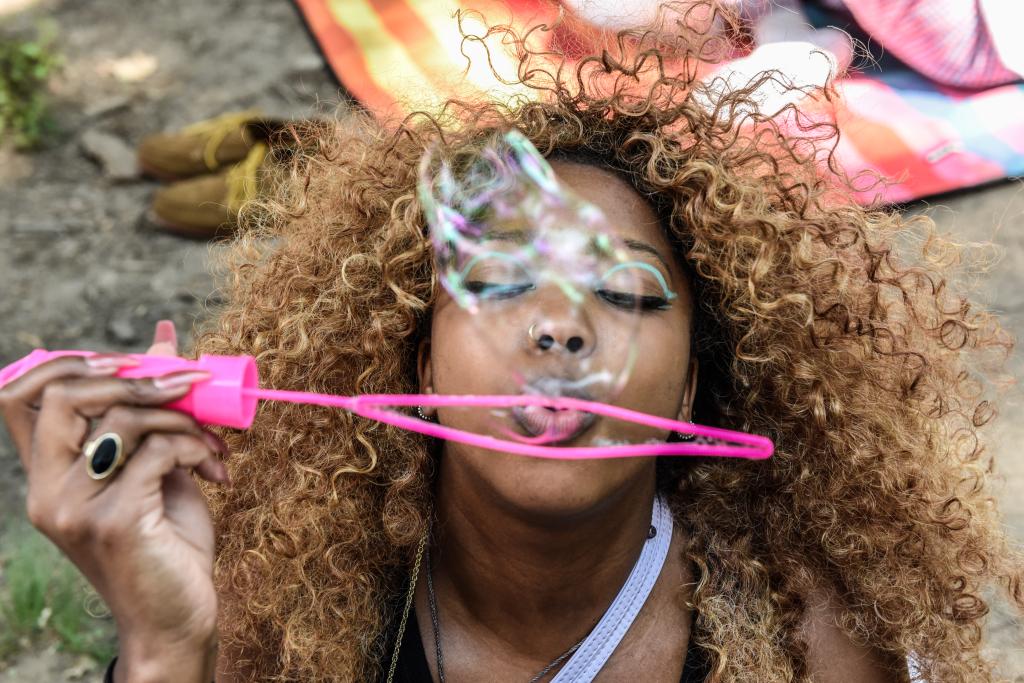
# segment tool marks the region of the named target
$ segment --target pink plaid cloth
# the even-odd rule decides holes
[[[918,72],[941,84],[972,89],[987,88],[1020,80],[1021,76],[1007,68],[1000,58],[978,0],[841,0],[842,5],[851,13],[859,25],[889,52]],[[835,0],[826,0],[826,4],[835,5]],[[1008,2],[1019,2],[1023,0],[1004,0]]]

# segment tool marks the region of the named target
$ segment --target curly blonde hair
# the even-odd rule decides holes
[[[420,114],[388,126],[364,114],[293,128],[291,174],[262,204],[225,257],[224,304],[198,343],[198,352],[255,355],[264,386],[347,394],[415,391],[417,344],[427,331],[436,288],[430,245],[415,191],[417,162],[432,143],[459,146],[496,130],[517,127],[544,153],[596,154],[651,200],[696,283],[700,308],[696,348],[702,369],[696,420],[772,436],[777,452],[768,462],[702,459],[662,463],[661,474],[678,522],[688,530],[686,554],[698,569],[693,640],[711,660],[712,681],[806,681],[806,652],[798,633],[809,589],[825,585],[841,603],[840,626],[856,641],[902,657],[913,652],[925,680],[986,682],[996,675],[980,651],[988,585],[1001,582],[1015,606],[1022,607],[1021,556],[1007,544],[990,490],[991,461],[978,432],[996,414],[982,361],[1011,345],[997,320],[954,291],[949,275],[957,262],[958,248],[931,235],[918,255],[899,247],[930,231],[927,219],[905,220],[895,212],[864,209],[842,198],[841,183],[817,164],[834,144],[834,128],[808,125],[799,140],[784,135],[777,120],[756,114],[752,87],[716,94],[686,69],[674,76],[663,72],[663,38],[622,33],[612,49],[582,60],[568,75],[551,69],[507,26],[490,31],[520,49],[519,84],[539,91],[535,101],[512,104],[452,102],[437,116]],[[253,681],[343,681],[376,679],[391,645],[384,636],[431,512],[434,448],[425,438],[340,411],[266,402],[250,431],[230,434],[232,489],[206,488],[219,536],[216,578],[222,598],[221,645]]]

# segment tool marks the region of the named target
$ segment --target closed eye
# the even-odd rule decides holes
[[[465,287],[467,291],[476,296],[487,299],[509,299],[534,289],[534,285],[530,283],[511,284],[495,283],[474,280],[465,283]]]
[[[671,307],[670,301],[664,297],[648,295],[638,295],[606,289],[596,289],[595,294],[601,299],[617,307],[627,310],[639,310],[643,311],[666,310]]]
[[[617,307],[628,310],[652,311],[657,310],[665,310],[671,307],[671,303],[677,296],[669,287],[662,273],[652,265],[639,261],[616,264],[606,272],[595,292],[599,298]],[[652,289],[651,284],[662,291],[660,295],[644,294],[635,293],[644,289]]]

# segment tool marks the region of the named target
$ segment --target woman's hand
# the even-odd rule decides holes
[[[118,680],[193,680],[209,683],[215,654],[217,601],[212,578],[214,534],[206,503],[191,475],[192,470],[208,481],[228,483],[227,471],[216,455],[227,453],[223,442],[183,413],[158,407],[186,395],[192,383],[205,378],[204,373],[176,373],[156,380],[115,378],[118,369],[133,362],[127,356],[111,355],[88,358],[63,357],[41,365],[0,389],[0,409],[28,477],[28,519],[66,554],[105,599],[118,625],[121,653],[116,670]],[[109,431],[120,435],[128,461],[113,477],[97,481],[88,476],[83,450],[87,442]],[[175,354],[173,324],[161,323],[150,353]]]

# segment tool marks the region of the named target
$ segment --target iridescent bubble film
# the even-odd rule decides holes
[[[454,150],[438,147],[426,154],[420,168],[419,193],[433,245],[439,281],[473,331],[464,341],[467,354],[485,349],[494,363],[487,368],[491,382],[471,386],[472,393],[565,396],[613,404],[627,383],[639,349],[637,333],[643,315],[653,308],[669,306],[676,297],[663,273],[630,250],[627,235],[618,234],[598,207],[573,193],[523,134],[512,130]],[[457,422],[459,428],[529,443],[592,445],[596,439],[667,439],[667,433],[595,430],[596,416],[578,411],[530,406],[489,410],[486,418],[440,412],[441,421]]]

